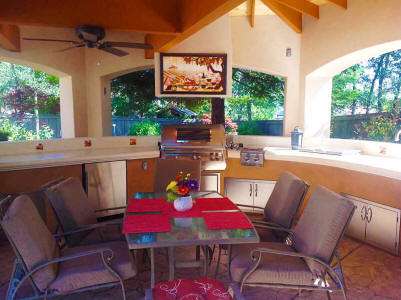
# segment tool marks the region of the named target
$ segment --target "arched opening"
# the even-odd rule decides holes
[[[112,135],[158,135],[162,124],[194,123],[212,123],[212,117],[213,105],[210,98],[160,97],[155,97],[154,68],[147,68],[118,76],[110,80],[110,88]],[[283,135],[284,100],[285,80],[276,76],[241,68],[233,68],[233,97],[219,100],[224,102],[226,131],[237,134],[252,135]]]
[[[330,138],[332,106],[333,77],[356,64],[373,57],[377,57],[401,48],[401,40],[378,45],[354,52],[334,60],[317,69],[305,77],[305,83],[304,98],[305,102],[303,115],[305,135],[308,137],[321,138]]]
[[[60,138],[70,138],[75,136],[74,111],[73,103],[72,82],[71,76],[57,70],[41,65],[16,59],[11,59],[0,57],[1,76],[0,81],[0,100],[1,106],[0,111],[1,117],[0,124],[0,130],[2,133],[2,140],[38,140]]]
[[[331,125],[331,138],[354,139],[393,142],[398,142],[397,132],[401,129],[401,108],[400,104],[401,92],[401,49],[375,56],[360,62],[346,69],[339,74],[333,77]]]

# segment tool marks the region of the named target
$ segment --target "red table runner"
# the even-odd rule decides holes
[[[239,212],[207,212],[202,214],[206,225],[208,229],[252,229],[253,227],[247,218],[242,212],[238,211]]]
[[[162,198],[160,199],[130,199],[129,203],[126,210],[128,213],[141,212],[162,212],[166,210],[166,208],[167,204],[166,199]]]
[[[137,215],[127,215],[124,220],[123,229],[123,234],[132,233],[140,233],[161,232],[171,232],[171,227],[169,219],[166,215],[162,214],[139,214]]]
[[[238,207],[232,202],[227,198],[197,198],[195,200],[198,206],[201,211],[206,211],[225,210],[238,210]]]

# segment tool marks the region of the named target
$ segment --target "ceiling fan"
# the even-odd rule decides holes
[[[74,45],[57,51],[58,52],[63,52],[71,49],[85,47],[91,48],[95,48],[112,54],[121,57],[130,54],[115,47],[124,48],[149,49],[153,49],[153,46],[151,44],[143,43],[121,42],[116,42],[106,41],[102,42],[106,34],[104,28],[96,26],[78,26],[75,30],[77,37],[82,41],[62,40],[52,39],[30,38],[24,38],[24,40],[36,41],[51,42],[59,42],[70,43]]]

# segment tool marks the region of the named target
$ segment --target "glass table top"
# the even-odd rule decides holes
[[[151,233],[138,233],[125,235],[130,249],[134,249],[160,247],[176,246],[183,245],[197,245],[220,244],[228,244],[255,243],[259,242],[259,237],[255,229],[227,229],[211,230],[207,229],[204,219],[200,218],[170,218],[171,232]],[[138,199],[167,198],[167,193],[162,192],[150,193],[137,193],[134,198]],[[204,198],[220,198],[224,197],[215,192],[191,192],[193,199],[201,197]]]

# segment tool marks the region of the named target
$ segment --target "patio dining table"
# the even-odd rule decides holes
[[[169,255],[169,280],[174,280],[174,247],[188,245],[204,247],[204,250],[208,245],[219,244],[224,244],[229,245],[247,243],[255,243],[259,242],[259,237],[254,227],[247,229],[208,229],[206,225],[203,217],[189,217],[181,218],[178,213],[175,217],[169,218],[171,231],[167,232],[131,233],[126,233],[125,236],[130,250],[141,249],[150,249],[151,275],[151,287],[153,288],[155,284],[155,265],[154,248],[167,247]],[[167,194],[163,192],[148,192],[144,193],[136,193],[134,199],[154,199],[167,198]],[[223,196],[215,192],[191,192],[192,199],[201,198],[223,198]],[[205,254],[205,268],[207,268],[208,251],[206,248]],[[208,211],[211,212],[234,212],[238,210],[220,210],[218,211]],[[134,213],[137,214],[150,214],[154,215],[156,213],[144,212]],[[125,218],[133,213],[125,212]]]

